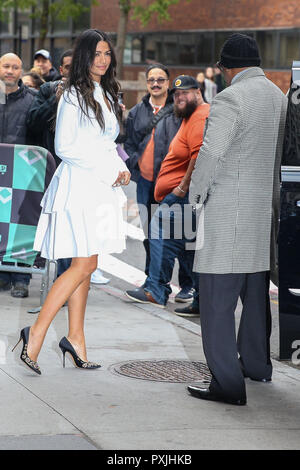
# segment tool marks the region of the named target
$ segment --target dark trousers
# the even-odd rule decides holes
[[[145,290],[149,292],[158,303],[165,305],[171,292],[170,282],[172,277],[173,270],[176,257],[178,258],[179,254],[183,254],[186,266],[192,277],[193,285],[195,285],[192,271],[194,256],[194,249],[187,249],[187,243],[192,240],[195,235],[195,218],[188,200],[188,194],[183,198],[178,197],[170,192],[163,200],[153,215],[150,226],[150,246],[151,256],[149,268],[149,274],[145,283]],[[190,213],[185,219],[185,206],[190,207]],[[190,232],[191,237],[186,236],[186,232]]]
[[[146,254],[145,275],[149,276],[149,265],[151,256],[149,238],[149,230],[151,219],[157,204],[154,198],[154,187],[155,183],[147,180],[140,176],[137,185],[137,202],[139,206],[140,217],[142,226],[145,236],[143,243]],[[177,256],[179,264],[178,279],[181,289],[190,290],[193,286],[193,278],[189,263],[186,260],[185,251],[180,251]]]
[[[208,366],[212,374],[212,380],[210,386],[210,391],[228,398],[237,399],[245,398],[246,394],[244,378],[241,366],[243,366],[245,375],[254,379],[271,378],[272,370],[270,354],[271,316],[269,293],[269,272],[261,272],[246,274],[199,274],[200,318],[203,346]],[[240,296],[243,306],[237,339],[235,328],[235,310]]]

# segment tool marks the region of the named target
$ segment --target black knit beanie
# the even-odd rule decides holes
[[[260,66],[261,61],[259,52],[258,47],[256,42],[253,38],[243,34],[237,33],[231,35],[228,39],[224,44],[221,53],[220,64],[227,68],[239,68],[255,66]]]

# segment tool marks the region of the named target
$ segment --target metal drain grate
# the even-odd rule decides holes
[[[119,374],[129,377],[139,379],[153,381],[167,382],[182,383],[194,381],[207,382],[211,382],[211,375],[208,368],[205,363],[179,360],[147,360],[143,361],[133,361],[117,364],[113,366],[113,370]]]

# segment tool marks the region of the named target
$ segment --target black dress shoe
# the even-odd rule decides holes
[[[260,382],[267,383],[272,381],[272,378],[257,378],[249,376],[246,372],[244,368],[243,362],[242,361],[240,357],[239,360],[239,361],[243,376],[245,377],[243,378],[250,378],[250,380]]]
[[[191,395],[197,398],[213,401],[222,402],[234,405],[240,405],[238,406],[246,405],[246,398],[243,398],[238,400],[232,399],[218,395],[215,394],[208,389],[205,389],[194,386],[188,386],[187,388]]]
[[[267,383],[272,381],[272,378],[255,378],[248,376],[244,373],[244,378],[250,378],[250,380],[260,382]]]

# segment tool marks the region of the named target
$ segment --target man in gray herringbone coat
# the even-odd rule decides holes
[[[190,189],[190,203],[203,204],[203,223],[198,232],[202,240],[202,247],[195,254],[194,270],[199,273],[200,315],[204,351],[212,376],[210,387],[204,390],[197,387],[188,387],[189,393],[199,398],[242,405],[247,403],[244,376],[259,381],[270,381],[272,373],[270,350],[271,317],[269,297],[270,245],[272,220],[272,208],[279,197],[279,178],[283,136],[285,123],[287,99],[277,86],[268,80],[260,66],[259,52],[255,40],[243,34],[234,34],[224,44],[219,65],[229,86],[215,97],[212,103],[204,141],[199,153],[193,173]],[[234,313],[239,296],[242,300],[243,308],[238,337],[236,341]]]

